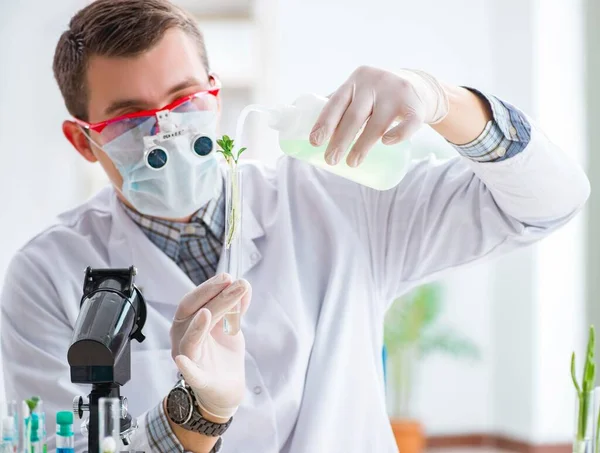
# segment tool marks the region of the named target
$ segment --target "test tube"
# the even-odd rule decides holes
[[[99,453],[116,453],[120,440],[120,400],[117,398],[100,398],[98,403],[99,443]]]
[[[2,439],[0,445],[0,453],[13,453],[15,448],[16,443],[14,422],[14,418],[10,415],[4,415],[2,418],[2,426],[1,424],[2,432]]]
[[[30,442],[30,427],[31,413],[28,405],[26,401],[22,401],[21,405],[22,421],[20,425],[20,437],[21,453],[31,453]]]
[[[30,453],[42,453],[42,440],[40,436],[41,433],[40,424],[41,421],[38,413],[32,411],[30,418],[30,437]]]
[[[226,237],[225,244],[226,248],[225,253],[227,273],[231,275],[234,282],[241,277],[242,239],[243,189],[243,182],[242,173],[236,164],[227,171],[226,192]],[[240,331],[241,325],[241,305],[238,303],[232,310],[225,314],[223,323],[224,333],[231,335],[235,335]]]
[[[46,431],[45,415],[44,406],[42,399],[38,396],[35,396],[31,399],[37,402],[36,406],[33,411],[38,417],[38,431],[37,436],[39,439],[41,451],[42,453],[46,453],[47,449],[46,438],[47,438]]]
[[[11,400],[6,403],[6,414],[8,417],[12,417],[13,421],[13,453],[16,453],[18,449],[19,439],[19,432],[20,434],[19,425],[19,418],[17,401]]]

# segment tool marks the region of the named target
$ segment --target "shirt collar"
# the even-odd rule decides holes
[[[201,228],[189,228],[198,225],[203,226],[209,229],[212,234],[221,241],[224,241],[225,223],[225,201],[224,190],[221,190],[217,197],[213,198],[193,215],[189,223],[161,219],[141,214],[129,207],[119,200],[126,213],[140,228],[152,242],[172,259],[176,261],[179,253],[181,239],[184,235],[188,238],[199,239],[205,236],[206,232],[201,233]]]

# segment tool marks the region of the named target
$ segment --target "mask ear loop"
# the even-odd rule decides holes
[[[87,138],[88,142],[90,142],[99,149],[104,152],[103,148],[92,138],[87,129],[86,129],[80,125],[78,125],[79,128],[86,138]]]
[[[82,132],[89,142],[95,146],[100,150],[106,153],[102,147],[94,140],[86,129],[79,125],[79,127]],[[113,188],[119,193],[121,197],[125,200],[126,198],[123,193],[122,188],[123,187],[117,187],[113,182],[112,184]]]

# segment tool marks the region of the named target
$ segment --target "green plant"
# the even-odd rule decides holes
[[[572,353],[571,360],[571,377],[576,390],[578,405],[578,410],[576,440],[577,443],[573,451],[585,451],[585,444],[581,443],[586,439],[589,421],[588,417],[592,411],[592,399],[595,382],[595,359],[594,355],[595,347],[595,331],[594,326],[590,326],[581,384],[578,383],[576,372],[576,359],[575,352]],[[598,451],[598,437],[596,440],[596,451]],[[598,421],[600,425],[600,418]]]
[[[412,384],[413,374],[418,362],[429,355],[437,352],[451,355],[455,358],[479,359],[480,352],[477,346],[467,337],[449,327],[436,325],[443,310],[441,287],[437,284],[428,284],[417,288],[408,294],[394,301],[386,316],[384,332],[384,340],[392,373],[393,382],[396,395],[396,409],[400,416],[407,416],[409,402],[412,395]]]
[[[240,212],[239,206],[241,194],[239,192],[237,174],[237,167],[238,161],[241,155],[246,149],[245,147],[240,149],[234,155],[234,141],[226,135],[216,141],[220,148],[218,151],[224,156],[229,168],[230,181],[231,181],[229,189],[231,196],[229,212],[227,213],[228,225],[225,246],[229,248],[234,239],[238,229],[240,218],[239,212]]]
[[[234,156],[234,142],[228,135],[222,135],[224,136],[216,141],[220,148],[219,153],[223,154],[228,164],[231,165],[238,162],[240,156],[248,148],[241,148]]]

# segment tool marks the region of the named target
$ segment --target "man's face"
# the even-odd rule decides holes
[[[90,58],[87,74],[88,96],[88,122],[95,123],[133,112],[160,108],[181,97],[213,86],[214,81],[207,73],[200,58],[197,45],[191,37],[179,29],[172,29],[167,31],[161,41],[152,49],[136,57],[117,58],[94,56]],[[78,125],[71,121],[67,121],[62,125],[66,137],[88,161],[99,161],[114,186],[120,190],[123,182],[122,177],[106,153],[91,144],[82,132]],[[91,132],[92,139],[100,145],[104,145],[98,133]]]

